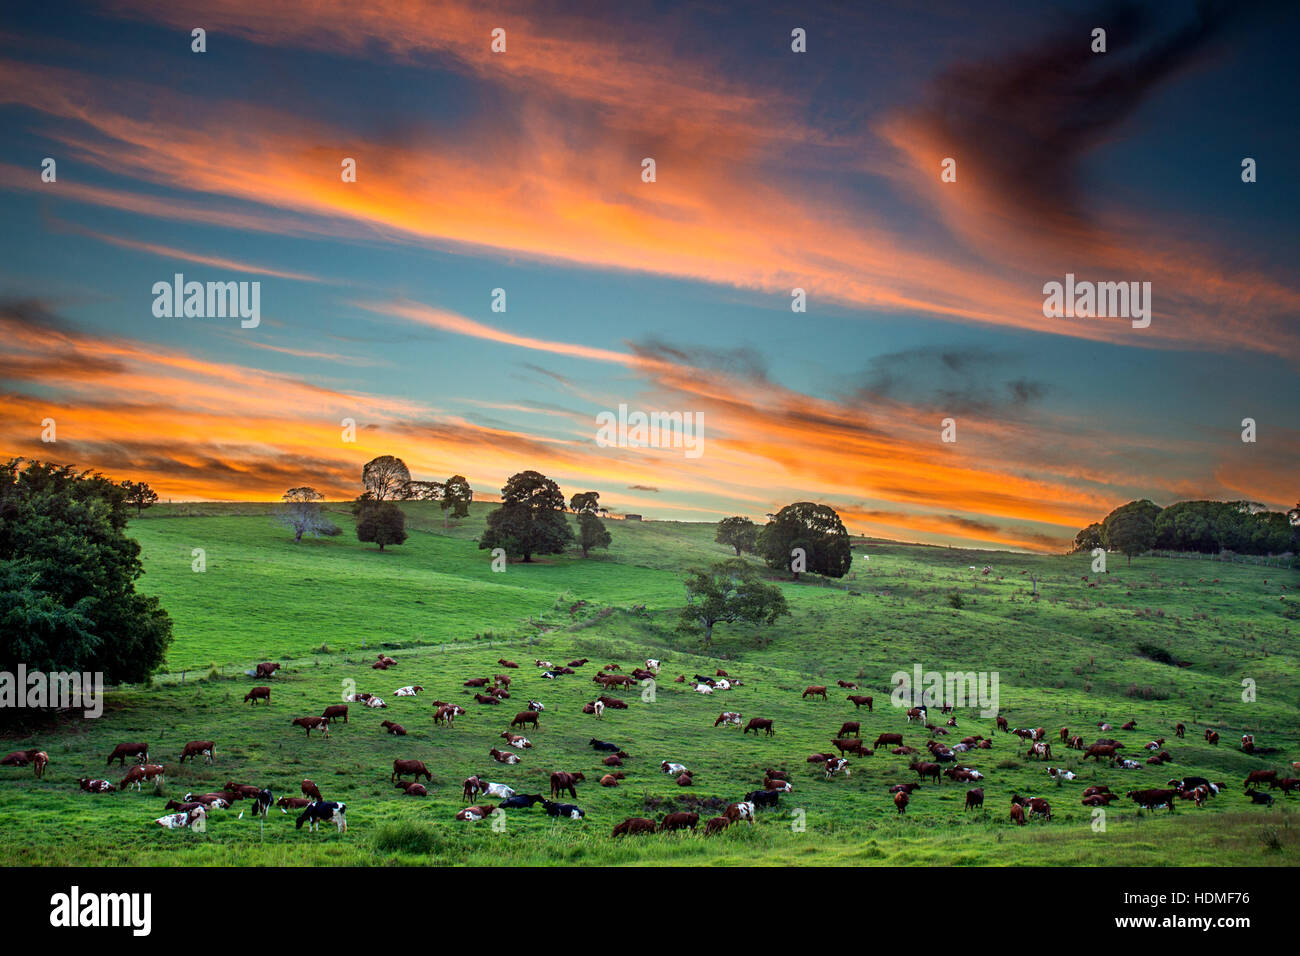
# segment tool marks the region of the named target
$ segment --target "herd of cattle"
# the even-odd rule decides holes
[[[950,744],[959,722],[951,707],[942,706],[942,724],[931,722],[927,706],[907,708],[902,717],[926,736],[921,750],[904,742],[905,730],[880,733],[869,747],[862,736],[861,720],[844,720],[830,738],[832,750],[810,754],[805,760],[830,779],[851,776],[851,760],[874,756],[883,747],[892,755],[905,757],[917,780],[890,785],[887,797],[902,816],[924,783],[981,783],[985,774],[962,763],[962,754],[994,749],[994,738],[1003,733],[1018,739],[1017,750],[1043,763],[1047,780],[1059,786],[1077,778],[1077,773],[1054,765],[1046,728],[1014,728],[999,715],[992,738],[972,733]],[[249,800],[254,817],[265,821],[272,806],[297,813],[296,826],[315,831],[323,821],[346,833],[346,803],[324,799],[318,786],[307,778],[301,782],[301,796],[276,796],[267,788],[228,780],[221,790],[168,801],[156,824],[169,829],[205,829],[209,814]],[[583,770],[551,771],[549,795],[522,793],[476,774],[462,782],[462,801],[468,805],[456,813],[455,820],[473,822],[540,805],[550,817],[580,820],[586,813],[577,803],[578,785],[588,780]],[[1064,726],[1056,732],[1059,747],[1081,752],[1080,766],[1090,758],[1120,770],[1160,769],[1174,760],[1160,735],[1143,745],[1145,760],[1119,753],[1130,747],[1107,735],[1089,743]],[[716,806],[721,812],[705,822],[704,833],[711,836],[742,820],[752,826],[760,808],[777,808],[780,797],[793,791],[789,770],[769,766],[762,772],[762,785],[733,802],[697,801],[696,806]],[[85,793],[102,794],[164,781],[165,766],[150,762],[149,746],[143,742],[119,743],[108,756],[107,766],[116,761],[125,773],[120,782],[82,776],[78,785]],[[1223,791],[1226,784],[1191,775],[1171,778],[1164,787],[1129,790],[1123,795],[1141,810],[1172,809],[1182,800],[1200,807]],[[658,677],[661,661],[651,659],[625,675],[618,664],[607,664],[591,678],[603,693],[582,707],[583,713],[601,719],[607,709],[627,709],[628,703],[614,694]],[[544,704],[528,698],[526,708],[517,712],[486,753],[495,762],[510,767],[535,745],[519,731],[540,732]],[[288,725],[328,738],[331,723],[349,721],[349,703],[370,710],[388,709],[382,698],[357,692],[317,714],[292,718]],[[512,677],[507,673],[520,665],[504,658],[497,661],[504,673],[464,680],[462,692],[483,707],[499,706],[511,697]],[[1300,790],[1300,778],[1271,769],[1252,770],[1244,780],[1245,796],[1254,804],[1273,805],[1272,790],[1287,795]],[[657,822],[647,817],[629,817],[613,828],[612,837],[696,829],[701,815],[693,811],[672,811]],[[434,776],[421,759],[395,759],[389,782],[410,797],[426,797]],[[620,787],[630,755],[621,745],[593,737],[589,742],[600,764],[599,786]],[[1020,826],[1035,818],[1051,821],[1052,809],[1046,797],[1011,795],[1009,821]],[[722,710],[713,727],[743,727],[742,733],[776,737],[775,720]],[[719,668],[713,677],[696,674],[689,682],[697,693],[710,694],[744,686],[742,681]],[[50,761],[47,751],[36,748],[9,753],[0,766],[32,766],[37,778],[43,778]],[[541,679],[554,680],[575,674],[591,661],[583,657],[562,666],[535,660]],[[185,743],[177,761],[217,761],[214,741],[200,740]],[[1084,807],[1103,808],[1122,798],[1103,784],[1085,787],[1080,798]],[[682,763],[662,758],[658,770],[680,787],[693,787],[695,772]],[[467,708],[453,702],[432,701],[434,724],[450,729]],[[245,694],[244,703],[271,705],[271,686],[259,684]],[[984,788],[980,784],[965,791],[964,810],[984,810]],[[805,689],[801,698],[829,702],[829,687],[816,684]],[[1242,735],[1242,752],[1261,756],[1274,751],[1256,744],[1253,735]],[[263,661],[250,675],[271,680],[281,665]],[[425,688],[414,683],[395,690],[393,698],[416,698]],[[872,697],[850,692],[845,700],[872,713]],[[407,736],[402,724],[386,719],[377,726],[388,735]],[[381,653],[372,668],[386,671],[398,663]],[[1205,742],[1217,746],[1219,733],[1206,728]],[[1177,739],[1185,738],[1186,726],[1180,722],[1172,729]],[[857,683],[839,680],[841,690],[859,691]],[[1119,728],[1129,733],[1139,730],[1134,720]],[[1097,726],[1104,735],[1114,729],[1104,721]],[[682,674],[674,682],[688,683]]]

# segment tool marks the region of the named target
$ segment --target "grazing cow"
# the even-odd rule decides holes
[[[381,728],[385,728],[390,735],[399,736],[405,736],[407,733],[404,726],[388,720],[386,720],[380,723]]]
[[[723,712],[715,721],[714,728],[722,724],[739,726],[742,718],[741,714],[737,712]]]
[[[812,685],[807,687],[801,696],[804,698],[811,696],[820,696],[823,700],[827,700],[827,690],[826,686],[816,685]]]
[[[1050,745],[1045,741],[1039,741],[1032,744],[1027,753],[1027,758],[1032,757],[1037,757],[1043,760],[1051,759],[1051,754]]]
[[[890,793],[902,791],[906,792],[910,794],[917,790],[922,788],[920,783],[905,783],[901,784],[896,784],[890,787]]]
[[[200,756],[206,756],[208,764],[214,763],[215,747],[213,741],[193,741],[184,745],[183,751],[179,763],[183,764],[187,758],[196,758]]]
[[[841,728],[835,737],[844,738],[849,736],[860,737],[860,722],[856,721],[848,721],[842,723]]]
[[[924,762],[917,762],[910,765],[910,769],[917,773],[919,779],[923,780],[927,777],[931,778],[937,783],[941,783],[940,772],[940,767],[938,763]]]
[[[1178,794],[1178,790],[1170,789],[1147,789],[1136,791],[1127,791],[1126,796],[1134,801],[1138,806],[1140,813],[1142,809],[1152,810],[1166,805],[1170,811],[1174,811],[1175,798]]]
[[[509,751],[502,751],[495,748],[490,748],[489,755],[494,760],[499,763],[510,765],[518,764],[521,759],[519,756]]]
[[[1254,770],[1249,772],[1245,780],[1245,789],[1248,790],[1255,784],[1268,783],[1271,790],[1277,788],[1278,774],[1277,770]]]
[[[260,816],[264,821],[274,801],[274,796],[270,789],[265,788],[260,790],[252,797],[253,803],[251,810],[254,816]],[[242,819],[242,811],[238,817]]]
[[[658,828],[659,832],[672,831],[687,829],[694,831],[699,821],[699,814],[692,812],[674,812],[665,816]]]
[[[461,709],[453,705],[444,704],[436,709],[433,719],[436,724],[444,724],[449,727],[453,727],[455,718]]]
[[[965,801],[965,810],[975,809],[983,807],[984,793],[982,788],[973,788],[967,791]]]
[[[910,798],[907,792],[899,791],[894,794],[893,801],[900,815],[904,814]]]
[[[1217,731],[1207,729],[1205,732],[1205,740],[1212,745],[1218,745],[1219,741],[1219,735]]]
[[[910,723],[915,720],[925,720],[925,709],[920,707],[911,707],[906,712],[906,716],[908,723]]]
[[[493,804],[483,804],[469,807],[456,813],[455,819],[459,821],[479,821],[491,815],[498,808]]]
[[[1026,824],[1023,808],[1019,805],[1013,803],[1010,809],[1010,818],[1013,823],[1022,826]]]
[[[881,733],[878,737],[873,745],[873,749],[878,749],[883,745],[903,746],[903,735],[896,733]]]
[[[1009,723],[1006,717],[998,716],[996,719],[996,723],[997,729],[1002,731],[1007,732],[1009,728]]]
[[[255,705],[258,700],[265,700],[269,705],[271,694],[271,688],[268,686],[255,686],[247,693],[243,699],[244,702],[251,702]]]
[[[753,805],[756,809],[760,807],[777,807],[780,794],[778,791],[763,790],[757,790],[746,794],[745,801]]]
[[[1257,791],[1247,791],[1246,796],[1251,799],[1252,803],[1258,805],[1264,805],[1273,806],[1274,800],[1271,794]]]
[[[345,704],[327,706],[321,716],[328,722],[332,722],[341,718],[346,724],[348,721],[348,706]]]
[[[300,810],[311,804],[313,800],[302,797],[297,797],[283,796],[276,801],[276,806],[280,808],[285,815],[290,810]]]
[[[873,751],[865,748],[861,740],[857,738],[843,739],[837,738],[832,741],[833,745],[837,747],[841,755],[848,753],[858,756],[869,756],[873,755]]]
[[[1279,778],[1276,785],[1285,793],[1296,792],[1300,792],[1300,778],[1288,778]]]
[[[731,821],[724,816],[718,816],[707,821],[704,834],[707,837],[721,832],[731,825]]]
[[[637,835],[655,832],[656,828],[654,821],[649,819],[632,817],[615,826],[612,832],[613,837]]]
[[[1206,787],[1212,794],[1217,794],[1218,790],[1217,786],[1211,783],[1207,778],[1196,776],[1190,776],[1180,779],[1173,779],[1169,781],[1167,785],[1181,791],[1184,790],[1190,791],[1202,786]]]
[[[1093,757],[1099,764],[1103,757],[1112,761],[1116,759],[1116,747],[1113,745],[1094,744],[1085,750],[1082,758],[1085,762],[1089,757]]]
[[[826,778],[829,779],[836,773],[842,772],[846,777],[851,775],[847,759],[841,758],[831,758],[825,762],[825,770]]]
[[[273,677],[275,672],[281,667],[281,664],[276,662],[263,662],[256,665],[254,676],[260,678],[269,678]]]
[[[301,784],[301,792],[305,797],[309,797],[313,800],[319,802],[323,800],[321,793],[317,785],[309,779],[304,779]]]
[[[574,804],[558,803],[544,800],[542,806],[546,813],[551,816],[559,817],[561,816],[573,819],[582,819],[586,813]]]
[[[1175,729],[1176,736],[1181,739],[1184,738],[1186,729],[1184,724],[1180,722],[1176,724]]]
[[[431,774],[422,761],[411,759],[395,759],[393,763],[393,771],[390,777],[390,782],[395,782],[398,777],[410,775],[417,780],[422,775],[431,782]]]
[[[1069,727],[1062,727],[1059,732],[1059,738],[1062,743],[1064,743],[1068,740],[1069,736]]]
[[[308,823],[310,832],[316,832],[321,822],[334,822],[339,833],[346,833],[347,825],[345,816],[346,804],[341,802],[325,801],[317,801],[305,808],[303,813],[296,818],[296,829],[301,830],[304,823]]]
[[[576,783],[585,781],[585,775],[580,772],[554,772],[550,775],[551,797],[559,797],[566,789],[576,800]]]
[[[535,710],[530,710],[518,713],[515,718],[511,721],[510,727],[522,727],[530,723],[536,731],[539,727],[539,713]]]
[[[129,786],[134,784],[137,791],[141,791],[141,786],[144,781],[162,780],[164,773],[163,765],[145,764],[134,766],[127,771],[126,775],[119,785],[119,789],[125,790]]]
[[[619,751],[620,747],[616,744],[599,740],[593,737],[589,742],[593,749],[598,751],[615,752]]]
[[[753,802],[747,800],[729,804],[722,815],[726,817],[733,823],[746,819],[752,827],[755,821],[756,807]]]
[[[1051,820],[1051,811],[1049,802],[1043,798],[1020,798],[1022,804],[1028,811],[1027,817],[1031,819],[1035,816],[1042,816],[1049,821]],[[1013,795],[1013,801],[1017,800],[1017,797]]]
[[[869,711],[873,711],[873,696],[849,695],[845,698],[854,703],[856,709],[860,709],[861,706],[867,706]]]
[[[148,744],[142,743],[122,743],[117,745],[107,758],[106,765],[111,765],[112,759],[119,759],[119,766],[124,766],[126,756],[134,756],[141,765],[148,761]]]
[[[329,738],[328,720],[323,717],[312,716],[297,718],[291,721],[292,725],[301,727],[305,729],[307,737],[309,738],[312,730],[315,729],[320,730],[325,738]]]
[[[79,781],[79,786],[81,791],[92,793],[104,793],[116,791],[117,787],[108,780],[83,777]]]
[[[765,736],[774,736],[774,723],[773,719],[755,717],[750,719],[748,723],[742,731],[742,735],[753,729],[757,737],[760,730],[765,732]]]

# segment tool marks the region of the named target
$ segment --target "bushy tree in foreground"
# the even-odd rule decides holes
[[[685,583],[687,604],[681,613],[681,623],[688,628],[697,628],[703,632],[706,646],[710,645],[714,626],[720,623],[736,623],[752,625],[770,625],[780,617],[790,613],[780,588],[762,581],[756,568],[742,560],[732,559],[704,569],[690,569]]]

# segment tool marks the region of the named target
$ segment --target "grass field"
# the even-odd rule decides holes
[[[859,542],[848,579],[782,583],[793,615],[764,630],[718,627],[712,649],[676,628],[684,567],[728,557],[706,524],[609,522],[614,546],[591,557],[556,556],[496,573],[476,543],[488,504],[449,530],[433,506],[408,505],[408,543],[384,552],[357,542],[347,512],[334,515],[344,535],[295,545],[259,505],[159,505],[129,526],[146,556],[141,590],[159,596],[176,623],[176,641],[154,685],[114,690],[103,718],[29,726],[4,742],[4,750],[42,746],[53,762],[40,782],[26,769],[0,768],[0,862],[7,864],[833,864],[1295,865],[1300,847],[1293,810],[1300,798],[1278,795],[1274,809],[1251,806],[1240,784],[1251,769],[1285,769],[1300,756],[1300,669],[1295,656],[1299,576],[1292,570],[1189,559],[1113,560],[1108,575],[1092,574],[1088,556],[1052,557]],[[994,749],[962,756],[985,775],[986,812],[962,812],[965,784],[926,785],[899,819],[887,787],[909,779],[908,758],[887,753],[852,760],[852,776],[828,781],[804,759],[827,748],[843,720],[860,719],[866,742],[889,730],[920,748],[928,735],[888,703],[891,675],[919,664],[928,671],[998,672],[1001,712],[1013,725],[1049,728],[1056,765],[1078,771],[1079,779],[1059,786],[989,719],[959,709],[955,734],[995,736]],[[303,776],[348,805],[349,832],[308,835],[275,810],[265,829],[233,810],[213,813],[206,833],[164,831],[152,823],[167,799],[236,780],[295,796]],[[692,797],[734,800],[761,786],[763,767],[787,768],[796,788],[753,827],[734,827],[717,838],[673,834],[612,841],[608,830],[627,816],[661,817],[646,801]],[[456,823],[461,781],[473,772],[526,793],[545,793],[551,770],[583,770],[589,779],[577,792],[586,820],[553,820],[539,809],[509,811],[499,832],[489,823]],[[1093,782],[1121,792],[1193,773],[1226,782],[1226,791],[1204,808],[1137,815],[1130,802],[1113,805],[1100,833],[1079,796]],[[1152,737],[1165,736],[1175,764],[1130,771],[1080,764],[1078,752],[1057,748],[1056,729],[1065,726],[1095,740],[1098,722],[1134,720],[1136,732],[1111,731],[1135,757]],[[76,778],[104,775],[104,756],[119,741],[139,739],[168,767],[165,793],[79,794]],[[596,695],[590,674],[609,661],[630,670],[650,656],[664,661],[653,701],[628,691],[629,708],[597,719],[580,711]],[[545,702],[542,726],[517,767],[495,766],[486,753],[529,696]],[[349,682],[388,701],[386,711],[352,707],[351,722],[310,741],[289,721],[339,701]],[[500,656],[520,662],[510,700],[489,708],[464,695],[463,680],[498,673]],[[421,758],[435,774],[428,799],[406,797],[388,783],[393,758]],[[632,755],[622,787],[600,788],[592,736],[616,742]],[[856,712],[840,690],[826,702],[799,698],[805,685],[855,681],[876,698],[875,710]],[[240,702],[253,680],[242,672],[258,660],[281,660],[269,708]],[[1055,818],[1018,829],[1006,819],[1011,793],[1048,797]],[[745,680],[742,687],[704,697],[671,679],[720,667]],[[775,719],[776,737],[763,739],[711,724],[722,709]],[[575,676],[543,681],[532,660],[592,658]],[[175,764],[184,742],[215,739],[217,764]],[[451,729],[432,726],[433,699],[461,701],[469,712]],[[684,763],[696,772],[696,786],[684,790],[657,769],[662,759]],[[1277,752],[1253,757],[1238,748],[1243,731]],[[385,718],[404,724],[408,737],[388,738],[377,725]],[[384,673],[368,666],[381,649],[400,662]],[[393,698],[395,687],[419,683],[426,689],[419,698]],[[205,551],[206,571],[191,570],[195,547]],[[1217,748],[1201,739],[1206,726],[1222,732]],[[1257,699],[1244,702],[1242,680],[1255,681]],[[1178,720],[1189,726],[1186,740],[1172,738]]]

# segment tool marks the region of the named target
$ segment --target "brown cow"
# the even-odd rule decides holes
[[[269,705],[271,694],[271,688],[267,686],[255,686],[244,696],[243,702],[251,702],[255,705],[258,700],[265,700]]]
[[[33,763],[33,772],[38,779],[43,777],[45,769],[49,762],[48,754],[44,751],[36,749],[21,751],[15,751],[0,759],[0,765],[11,766],[25,766],[29,763]]]
[[[417,780],[422,774],[431,782],[431,775],[422,761],[411,759],[395,759],[393,763],[393,771],[390,778],[390,782],[395,782],[399,776],[412,775]]]
[[[982,808],[984,799],[984,793],[982,788],[973,788],[967,791],[964,810]]]
[[[656,826],[653,820],[633,817],[627,819],[613,828],[612,837],[636,835],[655,832]]]
[[[621,772],[614,772],[616,773],[606,774],[600,778],[599,783],[601,787],[615,787],[619,786],[619,781],[626,776]]]
[[[1175,730],[1177,738],[1184,738],[1185,732],[1185,725],[1180,722],[1176,724]]]
[[[1107,745],[1095,744],[1085,749],[1082,760],[1086,761],[1089,757],[1093,757],[1099,764],[1103,757],[1109,760],[1114,760],[1116,756],[1116,747],[1113,745]]]
[[[1217,731],[1207,729],[1205,732],[1205,740],[1212,745],[1218,745],[1219,741],[1219,735]]]
[[[857,710],[862,706],[866,705],[869,711],[873,711],[873,697],[869,696],[855,695],[848,695],[846,699],[854,703]]]
[[[117,787],[108,780],[83,777],[79,781],[79,786],[82,791],[92,793],[98,793],[115,792]]]
[[[137,790],[140,791],[142,782],[155,780],[157,778],[162,778],[164,773],[164,767],[160,765],[148,764],[134,766],[127,771],[126,775],[119,785],[119,789],[125,790],[129,785],[134,784]]]
[[[1018,825],[1025,826],[1025,820],[1023,808],[1019,805],[1013,803],[1010,810],[1010,817],[1011,821]]]
[[[297,797],[283,796],[278,799],[275,805],[283,810],[281,811],[286,813],[290,810],[300,810],[310,805],[314,800],[304,797]]]
[[[522,727],[528,724],[532,725],[534,729],[538,729],[540,715],[537,711],[527,710],[529,711],[519,712],[509,725],[512,727]]]
[[[479,688],[486,687],[490,682],[488,678],[474,678],[464,682],[463,686],[470,688]]]
[[[857,737],[861,737],[860,728],[860,722],[856,721],[848,721],[843,723],[836,737],[840,738],[844,738],[851,735]]]
[[[676,780],[677,785],[681,787],[686,787],[693,786],[692,772],[688,770],[678,776]]]
[[[704,833],[706,837],[719,833],[726,829],[731,824],[731,820],[724,816],[718,816],[707,821]]]
[[[998,729],[1005,732],[1009,732],[1009,724],[1007,718],[999,715],[996,719],[997,730]]]
[[[940,768],[939,764],[928,762],[918,762],[910,765],[910,769],[917,773],[919,779],[930,777],[934,779],[936,783],[941,783]]]
[[[418,782],[410,781],[400,781],[400,779],[395,786],[404,790],[405,795],[421,797],[427,796],[428,792],[426,787]]]
[[[276,670],[280,669],[281,664],[277,662],[263,662],[256,665],[255,676],[261,678],[269,678],[273,677]]]
[[[308,797],[317,802],[323,801],[323,798],[317,785],[311,779],[304,779],[301,784],[301,791],[304,796]]]
[[[106,765],[110,765],[113,759],[119,759],[119,765],[124,766],[126,756],[134,756],[141,765],[148,761],[148,745],[142,742],[137,743],[122,743],[117,745],[107,758]]]
[[[403,726],[389,720],[385,720],[379,725],[383,728],[391,735],[398,736],[405,736],[407,733]]]
[[[498,665],[507,668],[518,668],[519,665],[515,662],[504,659],[497,660]]]
[[[326,706],[321,716],[328,722],[337,720],[341,717],[345,723],[348,722],[348,706],[344,704]]]
[[[554,772],[550,775],[551,797],[557,797],[566,789],[576,800],[576,783],[585,781],[585,775],[580,772]]]
[[[883,745],[903,746],[903,735],[898,733],[881,733],[878,737],[873,745],[873,749],[878,749]]]
[[[1275,770],[1254,770],[1249,772],[1245,780],[1245,789],[1250,790],[1253,784],[1268,783],[1271,789],[1276,789],[1278,784],[1278,772]]]
[[[475,693],[474,698],[479,704],[496,705],[500,705],[500,700],[496,696],[490,695],[486,695],[479,693]]]
[[[320,730],[325,738],[329,739],[329,723],[327,719],[323,717],[314,716],[297,718],[291,721],[292,725],[301,727],[305,729],[307,737],[310,737],[311,731],[314,729]]]
[[[674,831],[681,829],[689,829],[694,830],[699,820],[699,814],[692,812],[674,812],[665,816],[659,827],[659,832]]]
[[[820,696],[823,700],[827,700],[827,687],[820,685],[812,685],[807,687],[801,696],[804,698],[811,696]]]
[[[873,756],[873,751],[865,748],[861,739],[855,738],[845,739],[837,738],[832,741],[833,745],[837,747],[841,755],[848,753],[858,756]]]
[[[187,758],[195,758],[202,755],[206,757],[209,764],[214,763],[215,747],[213,741],[193,741],[184,745],[183,752],[178,763],[183,764]]]
[[[899,791],[894,793],[893,800],[899,814],[903,815],[910,800],[909,794],[904,791]]]
[[[742,732],[743,734],[753,730],[757,736],[760,730],[765,731],[767,736],[774,736],[773,719],[755,717],[750,719],[748,723]]]

